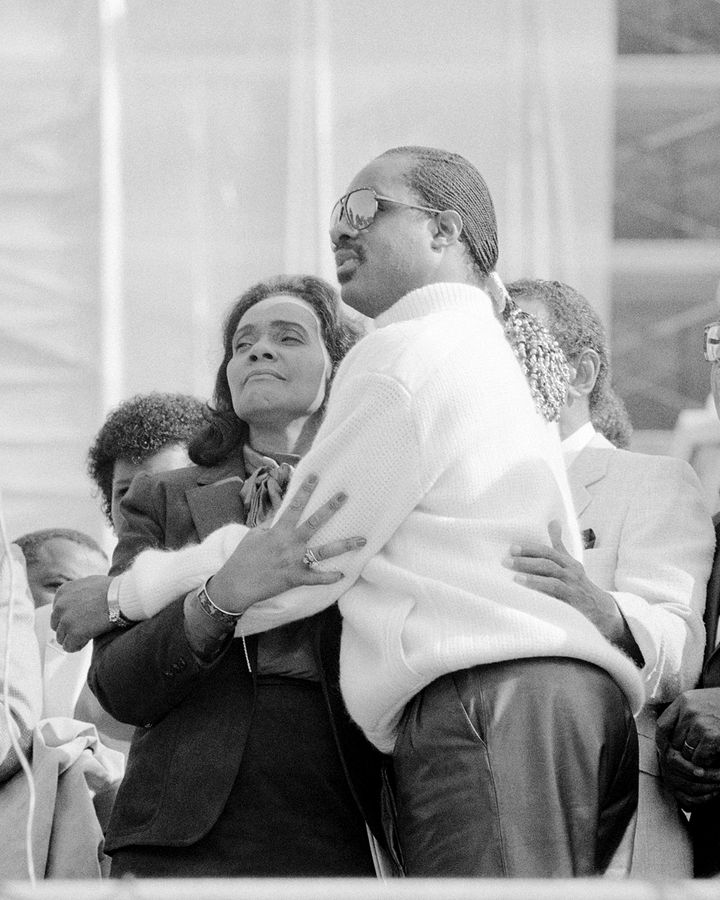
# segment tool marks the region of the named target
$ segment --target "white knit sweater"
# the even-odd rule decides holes
[[[635,713],[645,701],[642,684],[634,664],[602,637],[586,617],[565,603],[515,583],[512,571],[502,565],[511,544],[528,540],[546,543],[548,521],[560,519],[566,546],[580,559],[580,541],[556,429],[537,415],[526,382],[487,297],[479,288],[446,282],[412,291],[376,320],[377,328],[352,350],[338,370],[324,422],[311,449],[294,474],[296,484],[313,471],[321,476],[307,513],[342,489],[350,496],[340,512],[324,527],[318,543],[344,536],[365,535],[367,547],[332,561],[346,576],[336,585],[297,588],[250,608],[241,619],[243,634],[256,633],[317,612],[338,599],[343,618],[340,683],[349,712],[380,750],[392,750],[398,719],[406,702],[432,680],[448,672],[483,663],[538,656],[574,657],[605,668],[623,688]],[[121,607],[133,618],[152,612],[201,583],[228,558],[247,529],[233,524],[218,531],[200,545],[172,553],[145,551],[122,578]]]

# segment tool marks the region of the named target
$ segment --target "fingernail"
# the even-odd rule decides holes
[[[367,542],[368,541],[364,538],[359,538],[357,541],[357,545],[358,547],[362,547],[366,546]]]
[[[310,484],[316,484],[318,479],[317,475],[313,473],[314,474],[310,474],[307,478],[307,483]]]
[[[518,545],[512,544],[509,549],[509,553],[514,556],[522,555],[521,554],[521,547]]]
[[[347,494],[343,492],[339,492],[336,496],[336,498],[337,502],[344,503],[347,499]]]
[[[517,583],[523,585],[527,584],[527,578],[525,575],[521,574],[515,574],[513,580]]]
[[[505,567],[509,568],[513,568],[514,566],[514,559],[510,557],[506,557],[501,560],[501,564]]]

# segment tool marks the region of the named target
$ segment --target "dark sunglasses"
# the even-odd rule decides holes
[[[720,360],[720,322],[714,322],[705,326],[704,333],[704,355],[706,360],[713,362]]]
[[[358,188],[341,197],[334,205],[330,219],[330,228],[332,229],[340,223],[344,215],[350,227],[357,231],[368,228],[372,223],[378,211],[378,200],[408,208],[415,209],[437,214],[440,210],[408,203],[377,194],[372,188]]]

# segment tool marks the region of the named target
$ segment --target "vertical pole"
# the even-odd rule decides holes
[[[116,404],[122,398],[125,386],[124,369],[123,264],[122,130],[122,106],[118,54],[118,33],[121,19],[125,16],[125,0],[99,0],[100,54],[100,206],[101,210],[100,239],[101,324],[100,343],[100,362],[101,404],[104,411]]]
[[[328,221],[333,200],[334,178],[334,155],[332,107],[332,77],[330,57],[330,13],[329,0],[313,0],[314,20],[313,36],[315,123],[316,208],[316,225],[317,229],[315,271],[330,281],[334,281],[334,270],[330,254],[327,249],[329,243],[328,232]]]

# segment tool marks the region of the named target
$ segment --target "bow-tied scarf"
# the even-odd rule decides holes
[[[312,649],[312,619],[303,619],[274,628],[258,636],[258,672],[274,674],[317,681],[319,676]],[[246,445],[243,449],[245,469],[249,474],[241,489],[241,498],[245,511],[245,524],[251,528],[261,524],[273,510],[268,486],[271,481],[275,482],[284,496],[295,466],[299,462],[300,456],[288,454],[278,454],[276,459],[263,455]],[[245,648],[248,671],[252,671],[247,649]],[[245,638],[240,632],[245,647]]]
[[[240,493],[245,512],[245,524],[249,527],[254,527],[263,522],[272,510],[271,496],[269,490],[269,482],[274,482],[279,488],[283,497],[300,457],[292,454],[278,454],[276,459],[261,454],[245,444],[243,454],[246,472],[251,473],[245,480]]]

